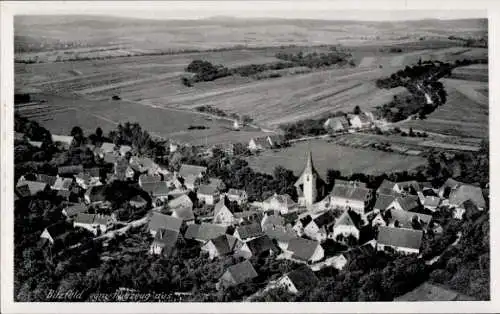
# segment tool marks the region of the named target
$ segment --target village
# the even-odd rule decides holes
[[[173,169],[139,153],[137,147],[104,142],[97,145],[86,143],[80,144],[93,153],[93,158],[112,167],[99,167],[85,168],[81,165],[66,165],[57,167],[57,175],[48,175],[41,172],[24,174],[15,184],[15,202],[32,199],[40,192],[52,191],[65,200],[62,213],[67,220],[46,226],[39,237],[39,246],[53,250],[77,250],[82,243],[73,243],[70,248],[60,244],[68,235],[84,229],[91,235],[81,241],[102,241],[103,246],[117,235],[126,236],[130,228],[145,227],[151,236],[149,254],[168,259],[177,249],[179,242],[189,241],[198,245],[202,256],[210,261],[229,256],[239,258],[240,262],[227,267],[214,287],[219,291],[248,282],[260,275],[249,260],[253,257],[270,257],[276,260],[287,260],[298,266],[269,283],[256,294],[275,289],[282,289],[296,295],[319,280],[315,273],[329,266],[341,271],[360,250],[413,256],[417,259],[423,259],[422,248],[429,235],[443,234],[443,227],[433,219],[433,214],[445,209],[452,212],[453,218],[460,221],[466,214],[484,211],[488,206],[480,187],[450,178],[441,186],[415,180],[395,182],[386,179],[376,188],[369,188],[365,182],[336,179],[330,187],[314,167],[314,152],[308,151],[297,157],[303,161],[303,170],[293,185],[298,198],[294,200],[291,195],[276,193],[261,200],[250,199],[245,189],[227,185],[221,178],[209,175],[206,166],[184,163]],[[326,120],[323,127],[335,133],[374,127],[369,114],[363,113],[349,116],[349,122],[343,116]],[[285,145],[286,140],[280,134],[251,139],[245,148],[252,153]],[[199,158],[209,160],[223,157],[228,163],[235,154],[235,144],[202,149]],[[106,189],[117,182],[124,188],[133,187],[138,193],[129,194],[124,190],[126,208],[112,208],[113,199]],[[67,150],[75,144],[74,136],[52,135],[52,141]],[[182,154],[182,143],[167,142],[167,154]],[[16,139],[26,140],[26,135],[16,132]],[[42,143],[28,140],[31,146],[42,147]],[[436,289],[431,284],[425,283],[428,289]],[[436,262],[435,258],[424,261],[428,263]]]

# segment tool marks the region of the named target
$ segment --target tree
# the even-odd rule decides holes
[[[84,134],[82,129],[78,126],[74,126],[71,131],[70,135],[74,137],[73,141],[71,145],[76,147],[80,146],[83,142],[84,138]]]
[[[361,110],[359,106],[358,105],[356,106],[355,107],[353,111],[353,114],[357,115],[361,114]]]

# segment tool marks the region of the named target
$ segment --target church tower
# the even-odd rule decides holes
[[[301,175],[295,184],[299,197],[299,205],[309,207],[318,200],[318,198],[322,196],[323,192],[324,185],[322,180],[317,172],[314,167],[312,159],[312,155],[309,150],[306,156],[306,164],[303,171]]]

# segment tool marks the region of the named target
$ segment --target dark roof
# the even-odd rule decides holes
[[[69,166],[64,166],[58,167],[58,174],[61,175],[75,175],[81,172],[84,170],[82,165],[71,165]]]
[[[149,230],[155,230],[164,229],[173,230],[179,232],[180,228],[182,224],[182,220],[171,216],[162,214],[160,213],[154,212],[150,219],[149,224]]]
[[[335,216],[332,211],[328,211],[315,218],[313,220],[318,227],[321,228],[335,221]]]
[[[391,223],[398,221],[399,225],[398,227],[412,229],[412,221],[414,217],[416,217],[425,224],[428,225],[433,216],[412,212],[407,211],[403,210],[393,209],[386,212],[384,216],[388,217],[388,222]]]
[[[388,179],[384,179],[377,190],[378,194],[379,192],[380,194],[381,190],[391,190],[395,187],[393,186],[397,183],[387,180]],[[383,193],[381,194],[386,194],[384,193]]]
[[[421,186],[420,185],[417,181],[413,180],[409,180],[411,181],[404,181],[395,183],[403,190],[417,192],[421,190]]]
[[[263,233],[260,224],[256,223],[246,225],[238,226],[236,230],[242,240],[259,236],[264,234]]]
[[[159,229],[155,235],[153,242],[153,244],[155,244],[163,248],[163,254],[165,255],[169,255],[172,250],[175,246],[177,242],[179,234],[178,232],[174,230],[164,229]]]
[[[110,216],[97,214],[79,213],[78,213],[74,219],[75,224],[76,223],[89,224],[107,224],[107,223],[111,218]]]
[[[237,239],[232,236],[224,234],[210,240],[209,242],[212,242],[216,249],[219,254],[220,255],[224,255],[230,253],[233,249],[236,243]]]
[[[151,183],[158,182],[162,181],[162,177],[158,175],[155,175],[143,174],[139,176],[139,181],[140,179],[141,184],[147,183]]]
[[[265,215],[262,220],[261,223],[264,228],[266,225],[270,225],[281,226],[285,224],[285,221],[283,217],[279,215]]]
[[[57,238],[63,235],[70,229],[68,225],[63,221],[51,225],[47,227],[46,228],[52,238]]]
[[[298,238],[297,234],[296,233],[292,228],[283,226],[277,226],[273,225],[275,226],[265,228],[264,232],[269,238],[274,239],[278,241],[288,242],[293,239]]]
[[[330,195],[333,197],[338,197],[343,198],[360,201],[365,201],[369,195],[370,194],[370,190],[366,188],[351,186],[335,185]]]
[[[16,187],[15,190],[17,196],[18,194],[20,198],[22,198],[30,196],[31,194],[29,187],[26,183],[25,185],[21,185]]]
[[[107,187],[106,185],[101,185],[97,186],[93,186],[88,189],[85,194],[88,195],[89,198],[91,202],[94,202],[105,201],[106,199],[105,193],[104,193]]]
[[[377,194],[376,202],[374,206],[374,209],[384,210],[388,208],[391,203],[396,199],[396,197],[392,195],[380,194],[378,196]]]
[[[190,176],[198,176],[206,172],[207,168],[203,166],[190,165],[186,164],[182,164],[179,171],[179,175],[184,178]]]
[[[266,235],[264,235],[251,240],[250,240],[246,243],[248,247],[254,256],[259,255],[269,250],[277,251],[277,249],[270,238]]]
[[[421,245],[423,232],[421,230],[417,230],[402,228],[396,228],[381,226],[379,226],[377,240],[378,244],[387,245],[397,247],[410,248],[415,249],[419,249]]]
[[[34,181],[26,180],[22,180],[24,181],[18,181],[17,186],[18,192],[19,190],[22,194],[26,194],[26,191],[28,191],[29,195],[33,196],[39,192],[44,191],[48,186],[46,183]],[[22,188],[22,186],[27,186],[27,188]]]
[[[226,272],[228,272],[234,280],[234,284],[240,284],[245,282],[258,276],[258,275],[251,263],[247,260],[240,263],[233,265],[228,268]]]
[[[319,242],[302,238],[295,238],[290,240],[287,250],[293,253],[292,257],[302,260],[307,261],[311,259],[317,247],[320,245]]]
[[[403,210],[408,211],[414,210],[420,206],[419,202],[419,198],[416,196],[410,195],[406,195],[408,196],[401,197],[397,197],[396,200],[400,205]]]
[[[216,216],[222,209],[226,208],[230,211],[231,211],[229,207],[229,201],[226,197],[222,197],[216,204],[214,208],[214,216]]]
[[[92,168],[88,168],[84,169],[83,173],[92,177],[100,177],[100,175],[101,169],[98,167],[94,167]]]
[[[401,296],[395,298],[394,301],[476,301],[476,299],[461,293],[433,283],[425,282],[413,290]]]
[[[318,279],[312,270],[306,265],[303,265],[285,275],[292,281],[292,282],[296,289],[300,291],[308,287],[314,286],[318,281]]]
[[[154,197],[159,196],[164,196],[168,195],[169,191],[170,191],[168,185],[166,181],[159,181],[161,182],[156,182],[146,183],[142,184],[142,189],[152,196]]]
[[[215,238],[226,233],[227,227],[215,224],[207,223],[202,223],[201,225],[195,224],[189,225],[186,231],[185,236],[186,239],[194,239],[198,240],[207,241]]]
[[[341,225],[353,226],[359,229],[359,225],[360,221],[353,216],[355,215],[352,215],[351,211],[347,210],[342,213],[342,214],[335,222],[334,227]]]

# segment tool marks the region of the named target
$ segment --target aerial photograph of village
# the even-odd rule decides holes
[[[82,14],[78,15],[18,15],[14,20],[14,300],[18,302],[341,302],[370,301],[490,301],[488,19],[484,18],[454,18],[418,17],[381,20],[371,13],[365,19],[303,17],[254,17],[218,15],[190,18]]]

